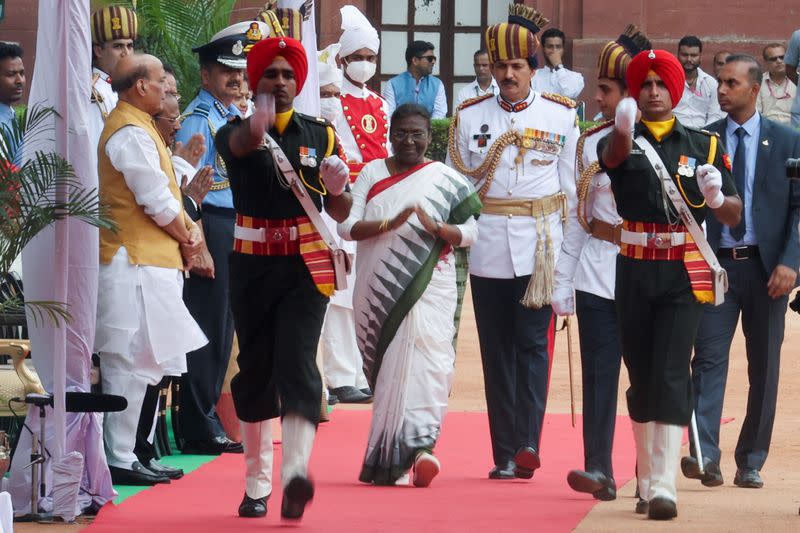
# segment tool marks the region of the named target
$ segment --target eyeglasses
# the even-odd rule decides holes
[[[408,132],[404,131],[395,131],[397,132],[392,132],[390,136],[392,141],[397,142],[404,142],[410,137],[413,142],[420,142],[428,138],[428,132],[422,131],[412,131]]]
[[[775,56],[767,58],[767,61],[772,62],[780,61],[784,61],[785,56],[783,55],[779,55],[781,56]]]
[[[180,117],[170,118],[172,117],[158,116],[153,117],[157,120],[162,120],[167,121],[170,123],[174,125],[176,123],[180,121]]]
[[[424,56],[418,56],[419,59],[424,59],[430,62],[435,62],[437,59],[438,58],[434,55],[426,55]]]

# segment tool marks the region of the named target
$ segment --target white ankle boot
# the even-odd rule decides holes
[[[255,423],[241,422],[242,433],[246,470],[246,495],[253,499],[259,499],[270,495],[272,491],[273,445],[271,426],[271,419]]]

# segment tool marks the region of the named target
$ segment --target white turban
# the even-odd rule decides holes
[[[317,53],[318,63],[319,86],[322,87],[329,84],[333,84],[341,88],[343,76],[341,69],[336,64],[335,58],[340,48],[339,43],[334,43]]]
[[[380,42],[378,33],[365,16],[355,7],[351,5],[345,5],[340,10],[342,19],[342,23],[341,27],[343,31],[339,43],[341,46],[339,53],[340,57],[345,57],[362,48],[367,48],[377,54],[379,50]]]

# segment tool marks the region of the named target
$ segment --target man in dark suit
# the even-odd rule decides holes
[[[705,467],[703,475],[695,458],[685,456],[680,463],[686,477],[698,479],[706,486],[721,486],[719,434],[731,342],[741,313],[748,364],[749,390],[746,413],[735,452],[737,471],[733,482],[740,487],[759,488],[764,485],[759,473],[765,462],[771,438],[776,406],[781,346],[784,338],[784,324],[789,294],[795,285],[800,264],[800,243],[798,239],[798,210],[791,201],[794,186],[785,178],[785,160],[800,156],[800,133],[761,116],[755,109],[762,75],[758,62],[749,55],[731,55],[719,73],[718,96],[721,108],[729,114],[727,118],[713,123],[707,127],[720,135],[721,141],[733,158],[732,169],[734,180],[744,203],[742,221],[735,227],[724,226],[713,218],[707,219],[708,240],[729,276],[729,289],[721,306],[705,308],[696,339],[692,368],[698,430]]]

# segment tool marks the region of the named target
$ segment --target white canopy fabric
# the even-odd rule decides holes
[[[101,415],[89,413],[65,413],[64,391],[89,391],[92,348],[94,341],[99,249],[98,230],[81,221],[68,219],[56,223],[41,233],[23,251],[23,276],[26,300],[66,302],[72,318],[69,324],[57,326],[49,321],[35,322],[29,312],[28,321],[33,361],[45,389],[55,395],[55,409],[47,408],[46,445],[50,460],[46,463],[45,478],[48,494],[40,502],[41,510],[53,510],[51,465],[67,454],[78,452],[85,458],[77,512],[94,500],[101,505],[115,496],[103,449]],[[25,139],[24,151],[41,150],[58,153],[71,163],[82,186],[92,190],[97,187],[96,146],[92,146],[88,132],[91,78],[90,0],[39,0],[36,60],[28,106],[39,104],[54,107],[60,116],[52,120],[52,131],[38,139]],[[23,428],[11,468],[9,488],[16,513],[30,512],[30,469],[23,468],[29,461],[31,437]],[[29,412],[26,424],[38,433],[38,408]]]

